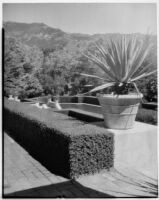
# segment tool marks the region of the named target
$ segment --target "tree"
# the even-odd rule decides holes
[[[36,76],[37,71],[41,68],[42,60],[42,54],[40,51],[37,47],[30,47],[21,43],[13,38],[9,38],[5,40],[5,52],[4,73],[4,89],[5,95],[9,95],[10,94],[19,96],[23,93],[22,97],[23,96],[34,96],[38,94],[42,89],[42,88]],[[31,89],[29,93],[27,91],[30,86],[32,88]]]

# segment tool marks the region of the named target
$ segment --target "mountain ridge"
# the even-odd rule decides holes
[[[64,46],[71,42],[75,42],[75,43],[87,41],[88,42],[93,42],[97,40],[108,38],[112,38],[123,34],[117,33],[108,33],[102,34],[104,33],[99,33],[91,35],[92,34],[74,33],[69,33],[57,28],[54,28],[49,26],[44,23],[39,23],[35,22],[33,23],[13,22],[9,21],[5,21],[4,23],[3,21],[3,27],[5,31],[5,37],[13,37],[19,40],[23,43],[25,43],[30,46],[34,46],[34,45],[40,48],[51,48],[54,46]],[[136,33],[136,34],[141,37],[145,35],[144,34]]]

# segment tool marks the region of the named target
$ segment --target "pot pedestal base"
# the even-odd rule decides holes
[[[107,131],[111,132],[114,136],[114,167],[117,168],[117,167],[122,165],[124,166],[128,166],[138,170],[142,171],[148,175],[152,175],[152,173],[157,175],[157,126],[151,125],[144,123],[139,122],[135,122],[135,124],[134,128],[126,130],[107,129]],[[92,124],[94,124],[101,127],[104,127],[104,122],[96,122]]]

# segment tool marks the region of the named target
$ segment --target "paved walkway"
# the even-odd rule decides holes
[[[124,168],[115,169],[111,169],[109,172],[105,170],[98,174],[80,177],[79,179],[75,180],[70,180],[54,174],[49,171],[36,160],[32,157],[18,144],[9,136],[5,132],[4,137],[4,172],[3,193],[4,197],[10,196],[15,197],[35,197],[74,198],[83,198],[118,197],[156,197],[157,193],[157,180],[153,178],[147,176],[132,169]]]

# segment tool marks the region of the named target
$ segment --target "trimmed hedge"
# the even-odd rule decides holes
[[[97,97],[88,96],[84,96],[85,95],[81,96],[60,96],[58,97],[59,101],[59,103],[84,103],[96,105],[100,105],[100,104]],[[53,102],[56,98],[57,100],[57,96],[53,96],[52,98]],[[80,102],[79,98],[82,98],[82,102]]]
[[[78,103],[78,97],[76,96],[60,96],[58,97],[59,103]],[[52,99],[54,102],[57,98],[57,96],[53,96]]]
[[[54,173],[61,175],[68,178],[76,178],[84,174],[96,173],[103,169],[108,169],[113,166],[113,153],[114,149],[113,140],[113,135],[103,128],[87,124],[83,122],[74,119],[68,116],[58,113],[53,112],[53,109],[39,109],[33,106],[27,104],[6,100],[4,103],[4,129],[11,135],[38,160],[50,170]]]
[[[59,98],[59,102],[62,103],[78,103],[78,97],[76,96],[62,96],[60,97]]]
[[[83,111],[83,110],[79,112],[78,111],[70,110],[68,112],[68,116],[70,116],[83,121],[88,122],[92,122],[103,121],[104,120],[102,117],[102,119],[98,117],[94,116],[93,112],[92,115],[90,115],[88,116],[87,112]]]
[[[157,110],[158,106],[157,103],[142,103],[142,108],[144,108],[152,110]]]
[[[83,98],[83,103],[91,104],[96,105],[100,105],[100,104],[97,97],[85,96]]]
[[[155,125],[157,125],[158,121],[157,123],[157,111],[148,109],[140,108],[138,111],[136,118],[136,121],[140,121],[141,122],[150,124]]]
[[[47,96],[40,96],[42,97],[38,97],[38,101],[41,103],[43,103],[47,104],[49,99],[49,97]]]

